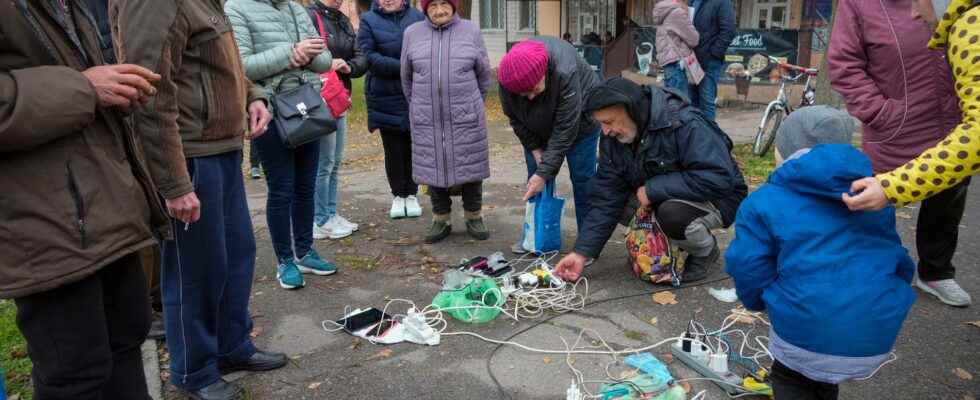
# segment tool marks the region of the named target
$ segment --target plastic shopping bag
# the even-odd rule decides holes
[[[672,254],[669,241],[652,212],[645,208],[639,207],[631,221],[625,238],[626,248],[634,275],[640,279],[654,283],[663,283],[667,282],[675,286],[680,286],[683,268],[678,266]]]
[[[555,182],[552,180],[547,182],[543,191],[532,198],[527,202],[522,235],[522,245],[528,252],[544,253],[561,249],[561,221],[565,199],[555,197]]]

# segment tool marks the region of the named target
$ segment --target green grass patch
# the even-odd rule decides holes
[[[753,185],[759,185],[765,182],[770,174],[775,168],[775,164],[774,154],[772,150],[762,157],[756,156],[752,151],[752,144],[739,144],[734,147],[733,154],[737,161],[748,184]]]
[[[15,324],[16,308],[11,300],[0,300],[0,367],[3,371],[8,395],[13,396],[19,395],[21,399],[33,399],[33,394],[30,385],[31,362],[27,355],[25,340]]]

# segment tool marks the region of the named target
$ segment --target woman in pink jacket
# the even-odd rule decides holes
[[[689,15],[686,0],[663,0],[656,3],[653,12],[654,23],[658,26],[656,33],[656,44],[657,60],[664,72],[664,86],[680,91],[690,100],[690,85],[698,83],[688,82],[685,70],[682,65],[685,58],[693,55],[693,48],[699,44],[699,34],[695,28]]]
[[[932,33],[932,13],[930,2],[922,0],[840,0],[827,55],[831,82],[834,89],[843,95],[849,112],[863,123],[863,151],[870,157],[875,173],[890,171],[901,166],[941,140],[959,123],[960,115],[951,72],[943,51],[931,50],[927,47]],[[916,241],[919,258],[917,286],[948,304],[962,291],[953,279],[955,270],[951,262],[957,246],[958,228],[964,209],[969,179],[960,184],[922,202],[916,230]]]

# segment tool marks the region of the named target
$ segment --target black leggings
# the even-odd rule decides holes
[[[388,179],[392,194],[397,197],[405,197],[417,194],[418,187],[412,177],[412,150],[411,133],[395,130],[381,129],[381,137],[385,155],[384,157],[386,174]]]

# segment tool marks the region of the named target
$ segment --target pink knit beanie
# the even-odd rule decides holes
[[[511,50],[502,58],[498,70],[498,81],[508,91],[517,94],[527,93],[533,89],[545,75],[548,59],[547,49],[543,43],[532,40],[525,40],[513,46]]]

